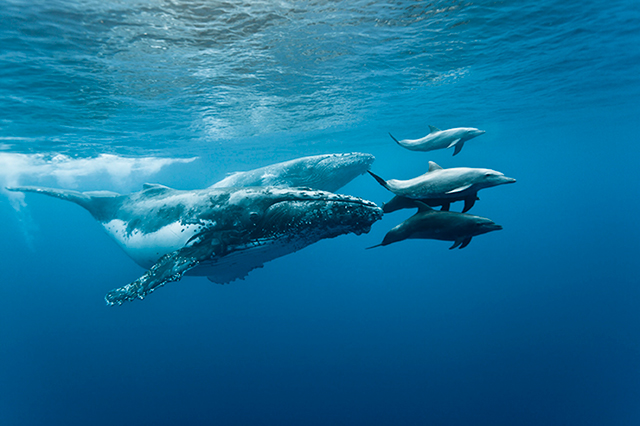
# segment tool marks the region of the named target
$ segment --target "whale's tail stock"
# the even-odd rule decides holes
[[[81,206],[90,212],[94,217],[98,218],[101,212],[107,207],[113,204],[115,199],[121,195],[108,191],[98,191],[82,192],[71,190],[58,189],[33,186],[20,186],[18,187],[6,187],[7,191],[18,192],[23,192],[38,193],[72,202]]]

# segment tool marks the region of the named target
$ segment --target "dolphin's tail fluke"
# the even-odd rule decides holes
[[[100,214],[119,194],[107,191],[85,192],[81,192],[70,190],[59,189],[30,186],[23,186],[21,187],[6,187],[7,190],[15,192],[27,192],[38,193],[69,201],[79,205],[87,210],[95,217],[99,219]]]
[[[389,136],[398,144],[402,146],[398,140],[389,132]]]
[[[385,244],[380,243],[382,244],[379,244],[372,246],[366,248],[366,250],[367,250],[383,246]]]
[[[370,171],[367,172],[381,185],[387,189],[390,190],[390,189],[386,181],[382,178]]]

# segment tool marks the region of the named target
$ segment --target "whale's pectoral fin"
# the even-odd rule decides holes
[[[463,213],[464,213],[470,210],[474,205],[477,199],[477,196],[474,194],[473,196],[469,197],[464,200],[464,206],[462,212]]]
[[[464,145],[464,142],[460,141],[455,146],[454,152],[453,155],[454,156],[458,154],[460,152]]]
[[[171,282],[180,280],[187,271],[195,267],[201,262],[210,258],[217,253],[221,253],[224,249],[223,244],[217,239],[206,236],[198,236],[192,244],[165,255],[143,275],[135,281],[122,287],[110,291],[105,297],[107,305],[119,305],[127,301],[131,301],[137,298],[142,299],[159,287]]]
[[[450,203],[444,203],[441,208],[441,211],[449,211],[450,209]]]

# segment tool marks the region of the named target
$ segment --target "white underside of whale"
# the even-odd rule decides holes
[[[139,265],[147,270],[152,266],[164,255],[184,247],[189,240],[198,232],[202,229],[202,225],[196,225],[190,224],[184,225],[177,221],[169,224],[152,233],[143,233],[138,230],[128,233],[127,230],[127,222],[118,219],[114,219],[109,222],[102,224],[107,233],[125,252],[129,256]]]
[[[294,252],[308,245],[307,240],[302,238],[292,239],[260,239],[252,241],[239,247],[234,247],[234,251],[224,256],[203,262],[199,265],[185,274],[192,276],[206,276],[211,281],[217,283],[227,283],[246,276],[251,270],[262,267],[266,262]],[[179,222],[171,223],[152,233],[145,233],[135,230],[131,233],[127,233],[127,223],[119,219],[115,219],[102,225],[108,235],[141,267],[148,269],[152,266],[164,255],[180,249],[186,245],[188,241],[202,229],[202,225],[184,225]]]

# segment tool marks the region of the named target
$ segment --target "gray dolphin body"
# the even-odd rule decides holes
[[[359,198],[322,191],[296,188],[257,187],[237,188],[212,188],[190,191],[175,190],[164,186],[147,184],[142,191],[125,196],[110,192],[83,192],[35,187],[7,188],[12,191],[35,192],[71,201],[87,209],[106,231],[135,262],[149,270],[136,281],[107,293],[106,304],[113,305],[145,296],[168,282],[180,280],[184,274],[206,276],[212,281],[222,283],[245,277],[247,273],[268,261],[296,251],[320,240],[353,232],[359,234],[368,232],[372,224],[382,217],[381,209],[371,202]]]
[[[474,236],[502,229],[501,226],[486,218],[463,213],[435,210],[420,201],[415,203],[419,209],[417,213],[392,229],[385,236],[382,243],[371,248],[387,245],[407,239],[429,239],[449,241],[455,242],[449,249],[466,247]]]
[[[368,171],[379,183],[397,196],[421,201],[426,204],[432,206],[442,205],[444,210],[448,210],[451,202],[465,200],[464,212],[468,211],[474,204],[477,199],[477,192],[482,189],[509,183],[513,183],[517,180],[505,176],[501,173],[490,169],[472,168],[454,168],[444,169],[430,160],[428,172],[415,178],[407,180],[401,180],[391,179],[386,181],[373,173]],[[409,203],[394,198],[385,209],[385,213],[408,207]]]
[[[271,165],[264,167],[244,172],[237,172],[214,184],[210,188],[237,187],[264,186],[306,187],[333,192],[342,187],[359,175],[366,173],[375,159],[374,155],[362,153],[346,153],[344,154],[328,154],[304,157]]]
[[[457,155],[461,150],[465,142],[469,140],[485,133],[485,131],[474,128],[454,128],[445,130],[441,130],[433,126],[429,126],[431,132],[423,138],[411,140],[410,139],[398,140],[390,134],[392,139],[401,146],[407,149],[415,151],[429,151],[448,148],[455,147],[453,155]]]

